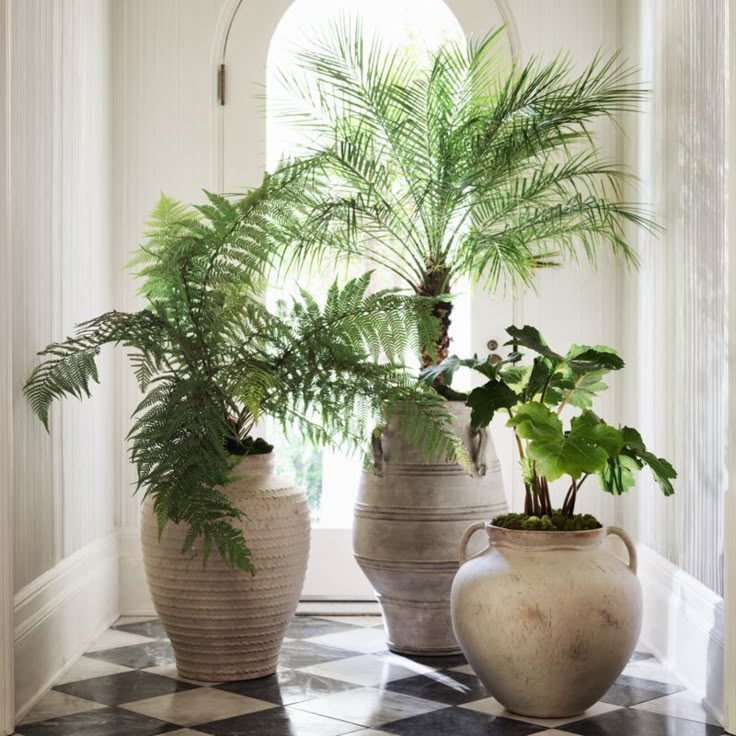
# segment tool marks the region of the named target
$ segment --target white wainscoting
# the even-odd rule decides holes
[[[723,721],[724,707],[724,634],[723,599],[693,577],[647,546],[639,544],[639,573],[644,595],[644,615],[642,641],[703,703],[719,720]]]
[[[15,597],[15,681],[16,717],[19,721],[23,716],[53,683],[110,625],[118,616],[118,534],[113,533],[94,541],[71,555],[18,592]]]

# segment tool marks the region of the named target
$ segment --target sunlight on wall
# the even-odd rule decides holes
[[[277,70],[287,70],[293,63],[295,49],[319,37],[330,24],[343,17],[360,20],[366,41],[378,36],[383,46],[411,53],[419,66],[427,66],[430,53],[445,41],[464,39],[460,24],[442,0],[344,0],[296,0],[282,18],[273,36],[269,50],[267,76],[267,169],[272,170],[281,160],[295,155],[309,143],[307,133],[292,127],[274,112],[271,102],[279,93]],[[326,449],[320,450],[303,443],[294,435],[287,439],[271,429],[270,434],[278,448],[279,472],[293,476],[308,493],[313,523],[330,528],[343,528],[352,526],[352,512],[360,474],[361,458]],[[470,307],[467,285],[460,284],[453,322],[453,351],[466,355],[470,347]],[[325,293],[336,273],[300,278],[300,283],[318,299]],[[350,276],[375,268],[374,289],[399,285],[386,273],[381,273],[372,263],[354,263]],[[297,292],[296,282],[292,279],[269,291],[268,302],[272,305],[279,299]]]

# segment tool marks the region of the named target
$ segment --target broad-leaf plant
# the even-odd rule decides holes
[[[295,53],[295,62],[281,72],[282,95],[274,110],[307,135],[300,160],[304,176],[292,199],[300,215],[293,220],[288,262],[313,265],[330,262],[337,256],[372,260],[418,294],[432,298],[441,329],[432,346],[424,345],[420,356],[423,368],[440,362],[449,355],[452,293],[464,277],[491,290],[529,286],[538,268],[558,265],[582,255],[594,263],[603,247],[633,264],[637,257],[628,243],[625,227],[656,228],[640,207],[622,200],[622,185],[629,176],[618,162],[601,156],[595,130],[625,112],[636,111],[646,97],[633,69],[617,55],[598,55],[582,70],[575,69],[570,58],[560,54],[548,63],[535,58],[523,65],[510,66],[501,50],[502,29],[476,42],[447,41],[430,54],[429,63],[423,66],[407,51],[384,46],[379,38],[365,39],[360,24],[345,17]],[[436,374],[436,388],[443,391],[442,372]]]
[[[190,208],[163,196],[152,214],[149,232],[132,265],[137,271],[145,306],[137,312],[108,312],[79,325],[74,335],[48,346],[23,388],[33,410],[48,429],[50,404],[63,396],[89,397],[91,383],[99,381],[96,360],[104,344],[120,345],[127,351],[142,393],[128,437],[131,458],[137,467],[138,487],[152,497],[160,534],[169,521],[190,526],[182,552],[201,539],[205,561],[214,547],[229,565],[253,572],[252,558],[241,528],[232,522],[244,517],[221,490],[230,482],[241,455],[271,452],[271,444],[253,435],[257,421],[268,416],[290,431],[294,424],[314,443],[363,443],[396,402],[403,402],[408,434],[425,453],[463,453],[447,422],[447,414],[437,393],[418,388],[402,367],[404,353],[435,338],[437,327],[430,302],[393,289],[369,294],[370,273],[328,290],[323,307],[307,292],[271,311],[263,303],[263,290],[277,247],[269,223],[281,202],[268,182],[238,201],[209,193],[207,204]]]
[[[438,365],[426,368],[421,375],[430,384],[440,376],[450,385],[455,371],[464,366],[481,373],[487,381],[466,395],[466,403],[471,409],[471,423],[474,429],[486,428],[499,412],[507,416],[506,424],[514,433],[525,491],[524,513],[499,516],[493,523],[509,528],[557,530],[568,530],[600,527],[598,521],[589,515],[575,515],[576,501],[581,488],[589,477],[596,475],[602,490],[619,496],[634,485],[636,472],[648,466],[665,497],[674,494],[673,481],[677,474],[669,462],[648,450],[639,432],[629,426],[615,427],[606,422],[592,410],[594,398],[607,387],[603,380],[607,373],[623,368],[624,362],[615,350],[604,346],[573,345],[564,355],[551,350],[536,328],[527,325],[521,328],[513,326],[507,329],[512,350],[506,358],[492,362],[488,359],[449,357]],[[549,483],[567,477],[569,485],[561,507],[553,508]],[[535,354],[531,362],[524,362],[523,349]]]

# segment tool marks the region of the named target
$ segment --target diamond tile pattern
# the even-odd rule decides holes
[[[583,736],[722,736],[724,730],[652,655],[644,651],[636,652],[625,672],[594,708],[576,718],[553,721],[527,718],[506,712],[488,693],[462,657],[403,657],[386,651],[378,616],[331,617],[299,616],[290,625],[277,673],[269,677],[249,681],[201,684],[177,677],[172,649],[159,622],[154,619],[121,619],[61,680],[19,726],[18,736],[207,736],[343,736],[522,736],[579,734]]]

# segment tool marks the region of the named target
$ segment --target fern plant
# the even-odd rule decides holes
[[[296,63],[280,73],[283,95],[275,111],[310,136],[300,159],[305,182],[294,193],[299,215],[293,219],[288,263],[313,264],[338,255],[366,258],[391,272],[416,293],[432,298],[441,329],[434,343],[420,351],[423,368],[448,357],[452,302],[448,296],[462,276],[491,289],[530,285],[536,271],[582,255],[594,263],[602,246],[631,263],[637,263],[624,227],[657,228],[639,207],[621,201],[622,187],[628,176],[621,166],[600,156],[593,128],[598,120],[613,120],[621,113],[637,110],[647,94],[636,81],[634,71],[616,55],[595,57],[583,71],[575,72],[570,59],[561,55],[546,64],[537,59],[508,71],[497,46],[502,29],[468,46],[451,40],[432,53],[426,69],[401,50],[383,47],[379,39],[364,40],[360,25],[344,18],[295,54]]]
[[[147,305],[136,313],[112,311],[81,324],[74,335],[47,347],[23,388],[31,406],[48,430],[50,404],[63,396],[89,397],[91,384],[98,381],[96,360],[103,344],[121,345],[127,350],[143,396],[135,410],[129,435],[130,455],[137,468],[138,488],[152,496],[160,534],[169,521],[190,525],[183,552],[201,538],[205,562],[214,546],[229,565],[253,572],[252,558],[242,531],[231,523],[243,516],[221,490],[232,478],[238,455],[271,452],[272,446],[252,433],[260,418],[269,416],[286,427],[295,423],[311,441],[323,444],[343,440],[358,446],[396,402],[403,402],[411,434],[425,453],[461,454],[461,446],[451,431],[440,398],[418,387],[405,373],[401,358],[408,349],[433,340],[437,329],[430,302],[396,290],[367,293],[370,274],[330,288],[323,308],[304,290],[298,298],[271,311],[260,300],[276,246],[269,223],[281,204],[269,182],[237,202],[208,193],[208,204],[190,208],[163,196],[153,213],[146,241],[131,264],[143,282],[140,291]]]

